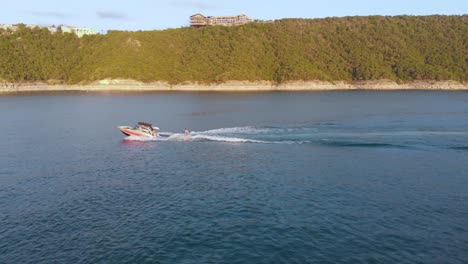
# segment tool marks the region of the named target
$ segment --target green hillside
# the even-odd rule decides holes
[[[386,17],[379,16],[314,19],[285,19],[269,23],[252,23],[244,26],[230,27],[214,27],[199,29],[185,28],[156,31],[127,32],[111,31],[106,35],[85,36],[81,39],[71,34],[52,34],[46,29],[32,29],[23,28],[15,32],[0,31],[0,79],[19,82],[50,81],[69,83],[85,83],[106,78],[133,79],[146,82],[157,81],[167,81],[171,83],[194,81],[205,83],[223,82],[230,80],[266,80],[280,83],[290,80],[315,80],[338,81],[393,79],[397,81],[428,80],[447,80],[468,81],[468,15],[458,16],[408,16]]]

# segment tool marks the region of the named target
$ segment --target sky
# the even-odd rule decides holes
[[[45,0],[2,0],[0,11],[0,24],[14,24],[19,23],[43,25],[44,26],[61,24],[92,28],[102,32],[109,30],[149,30],[184,27],[189,25],[189,17],[194,14],[199,13],[213,16],[245,14],[254,19],[271,20],[286,18],[314,18],[377,15],[430,15],[434,14],[449,15],[457,15],[468,14],[468,0],[113,0],[75,0],[71,1]]]

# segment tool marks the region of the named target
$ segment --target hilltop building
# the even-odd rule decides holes
[[[46,28],[49,30],[52,34],[53,32],[53,34],[58,32],[58,28],[54,25],[55,26],[50,26]]]
[[[200,14],[195,14],[190,17],[190,21],[191,27],[196,28],[204,27],[209,26],[218,26],[216,25],[225,26],[234,26],[247,24],[252,22],[252,19],[245,15],[244,14],[236,16],[223,16],[217,17],[209,16],[205,17],[204,15]]]
[[[84,35],[92,35],[97,34],[96,30],[88,28],[79,27],[75,27],[62,25],[58,26],[59,27],[53,26],[46,27],[30,24],[0,24],[0,29],[8,30],[13,31],[13,32],[18,30],[21,26],[32,29],[37,27],[38,28],[46,28],[52,33],[71,33],[75,34],[80,38]]]
[[[64,33],[71,33],[75,34],[79,37],[81,38],[84,35],[93,35],[97,34],[96,30],[88,28],[78,27],[67,26],[61,25],[60,27],[59,25],[58,31]]]
[[[10,29],[12,25],[8,24],[0,24],[0,29],[2,29],[6,30]]]
[[[0,29],[15,31],[19,29],[20,25],[20,24],[4,24],[0,24]],[[36,25],[28,24],[21,24],[22,25],[27,28],[31,28],[30,29],[37,27]]]

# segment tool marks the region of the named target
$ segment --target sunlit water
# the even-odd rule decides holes
[[[2,126],[0,145],[0,263],[468,263],[468,92],[357,92],[298,93],[237,93],[43,94],[0,97],[0,119]],[[133,125],[140,120],[159,126],[163,137],[151,140],[125,136],[116,129],[120,125]],[[185,127],[193,131],[189,137],[182,134]]]

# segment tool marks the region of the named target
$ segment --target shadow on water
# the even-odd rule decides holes
[[[456,150],[467,151],[468,151],[468,146],[456,146],[454,147],[449,147],[448,149]]]
[[[357,142],[337,141],[321,141],[321,145],[327,146],[338,147],[346,147],[367,148],[395,148],[404,149],[409,148],[408,146],[393,144],[384,143],[364,142]]]

